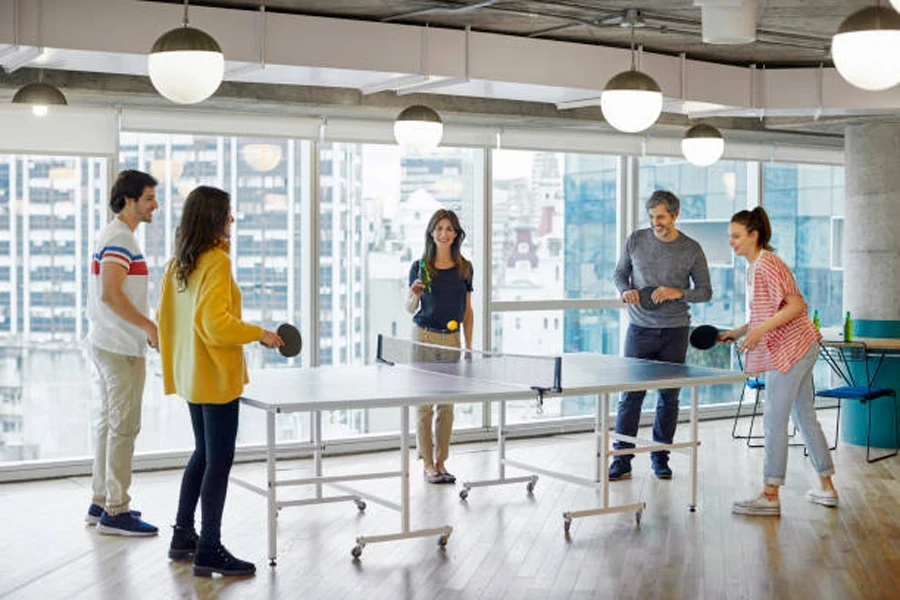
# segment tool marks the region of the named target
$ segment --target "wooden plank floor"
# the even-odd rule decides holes
[[[900,460],[895,458],[868,466],[859,447],[841,445],[835,455],[842,506],[836,510],[810,505],[803,495],[815,477],[800,448],[792,448],[781,519],[737,517],[730,513],[731,501],[758,491],[763,453],[730,438],[731,420],[701,423],[700,509],[688,513],[689,484],[687,456],[673,456],[674,480],[665,482],[652,478],[647,455],[635,459],[635,479],[611,484],[613,502],[641,498],[649,504],[638,529],[630,513],[574,520],[569,541],[563,536],[562,511],[592,507],[598,500],[593,491],[542,477],[532,498],[521,485],[474,489],[467,504],[459,501],[456,487],[425,485],[416,469],[412,481],[413,527],[451,523],[455,531],[444,554],[432,538],[368,545],[359,564],[350,559],[356,535],[389,532],[399,527],[399,514],[370,502],[366,514],[359,514],[351,503],[284,509],[279,518],[279,564],[274,570],[266,566],[264,499],[232,484],[224,517],[223,540],[237,556],[257,562],[258,574],[255,578],[234,580],[193,578],[189,565],[168,562],[166,555],[177,498],[180,471],[138,473],[133,486],[134,505],[163,530],[158,538],[131,539],[103,536],[81,522],[91,494],[88,477],[1,485],[0,596],[15,598],[245,598],[364,599],[433,598],[445,599],[646,598],[900,598]],[[587,434],[511,442],[510,455],[551,467],[570,465],[590,474],[592,446]],[[495,455],[489,444],[455,446],[450,466],[461,479],[493,476]],[[328,459],[327,472],[350,472],[360,467],[394,469],[397,452]],[[400,496],[394,481],[366,483],[392,499]],[[241,475],[262,481],[262,464],[236,466]],[[309,461],[290,462],[292,473],[309,473]],[[833,432],[832,410],[823,413],[827,435]]]

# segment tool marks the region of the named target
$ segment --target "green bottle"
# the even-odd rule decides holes
[[[431,276],[425,264],[424,259],[419,259],[419,265],[418,278],[421,280],[425,287],[424,291],[427,293],[432,293],[432,283]]]
[[[845,317],[843,329],[844,339],[845,342],[851,342],[853,338],[853,323],[851,318],[850,311],[847,311]]]
[[[812,319],[812,323],[816,330],[820,330],[821,324],[820,326],[820,321],[819,317],[818,312],[817,310],[814,310],[813,318]]]

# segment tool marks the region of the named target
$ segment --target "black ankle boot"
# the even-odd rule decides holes
[[[220,543],[216,548],[210,550],[199,547],[194,557],[193,572],[195,576],[210,577],[216,573],[226,576],[246,576],[255,574],[255,564],[238,559],[225,549]]]
[[[173,525],[173,535],[168,555],[171,560],[178,561],[188,560],[195,555],[199,538],[194,528],[185,526]]]

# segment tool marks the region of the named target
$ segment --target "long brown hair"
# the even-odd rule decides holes
[[[758,246],[763,249],[773,252],[774,248],[769,244],[772,234],[772,228],[767,213],[761,206],[758,206],[751,211],[745,210],[739,211],[732,216],[731,223],[741,224],[746,227],[748,234],[754,231],[758,232]]]
[[[434,275],[437,250],[437,246],[433,238],[433,233],[440,221],[444,219],[449,220],[456,234],[455,238],[451,246],[451,257],[457,269],[460,278],[466,280],[472,277],[472,265],[461,253],[460,249],[466,235],[455,212],[447,209],[438,209],[431,217],[426,228],[425,237],[425,249],[423,258],[430,273]]]
[[[215,247],[226,245],[225,230],[230,218],[230,197],[228,193],[218,188],[207,186],[200,186],[191,191],[185,201],[180,224],[176,231],[174,268],[179,290],[184,290],[191,274],[196,268],[199,257],[205,252]]]

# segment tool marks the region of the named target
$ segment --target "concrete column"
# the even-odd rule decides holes
[[[843,261],[844,265],[843,302],[845,311],[849,310],[854,321],[854,332],[857,337],[886,338],[900,338],[900,235],[896,232],[900,221],[900,120],[851,125],[845,129],[846,191]],[[872,402],[872,446],[895,447],[893,425],[898,418],[889,399],[880,399]],[[856,444],[866,444],[867,408],[856,402],[846,402],[842,423],[844,441]],[[900,390],[900,356],[886,358],[875,384]],[[858,379],[866,378],[865,363],[853,370]],[[869,360],[869,368],[874,371],[877,361]]]

